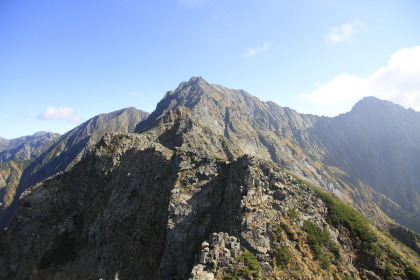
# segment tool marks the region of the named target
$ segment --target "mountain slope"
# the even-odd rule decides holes
[[[9,207],[13,200],[16,190],[18,186],[21,175],[23,171],[28,165],[31,162],[29,161],[12,160],[7,162],[1,162],[0,165],[0,209],[4,210]]]
[[[323,163],[336,166],[345,171],[351,176],[357,178],[394,201],[404,210],[406,217],[399,217],[391,211],[387,211],[391,217],[420,232],[420,181],[420,113],[402,107],[373,97],[362,99],[349,113],[333,118],[323,118],[313,129],[314,134],[328,147],[328,153],[324,156]],[[404,223],[404,220],[410,218],[412,222]]]
[[[9,161],[14,159],[21,160],[28,160],[34,158],[39,155],[50,141],[60,136],[60,134],[49,132],[45,132],[41,131],[29,136],[25,136],[14,139],[9,140],[1,138],[0,145],[0,162],[4,162]]]
[[[22,192],[28,187],[60,172],[71,169],[84,155],[87,149],[97,143],[103,136],[107,132],[114,132],[118,131],[125,132],[132,132],[138,123],[145,119],[149,114],[140,110],[138,110],[132,107],[106,114],[99,115],[87,121],[63,135],[38,156],[24,171],[20,179],[19,186],[16,192],[15,199],[16,201]],[[16,209],[16,202],[10,208],[0,212],[0,228],[6,227],[9,223]]]

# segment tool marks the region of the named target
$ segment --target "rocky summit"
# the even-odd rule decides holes
[[[318,133],[330,119],[301,114],[270,102],[263,102],[243,91],[231,90],[208,83],[201,78],[194,78],[182,84],[173,92],[168,92],[151,115],[131,123],[129,131],[105,132],[98,124],[90,133],[103,133],[92,145],[85,146],[77,161],[66,161],[66,167],[45,180],[22,190],[16,214],[8,227],[0,233],[0,279],[9,279],[420,279],[420,259],[418,255],[418,234],[393,222],[382,209],[392,206],[402,213],[397,204],[365,182],[363,176],[355,177],[344,171],[351,163],[346,166],[335,160],[341,153]],[[50,162],[58,162],[59,153],[46,152],[32,174],[43,174]],[[71,149],[70,140],[66,140],[67,150]],[[354,147],[350,140],[346,147]]]

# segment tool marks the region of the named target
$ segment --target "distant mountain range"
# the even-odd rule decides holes
[[[10,140],[4,139],[0,137],[0,162],[4,162],[9,161],[14,159],[21,160],[29,160],[38,156],[43,150],[48,143],[52,140],[60,136],[60,134],[42,131],[29,136],[25,136]]]
[[[234,90],[209,83],[199,77],[193,77],[165,95],[151,114],[131,108],[97,116],[51,142],[26,166],[20,168],[21,174],[13,203],[1,213],[1,227],[8,226],[17,208],[17,216],[0,237],[0,277],[13,280],[36,274],[35,279],[64,277],[68,272],[71,278],[121,278],[160,279],[210,279],[227,277],[248,262],[236,259],[250,251],[261,268],[250,279],[256,279],[261,271],[273,277],[298,277],[292,273],[307,264],[305,277],[335,278],[333,272],[357,279],[381,277],[386,278],[417,279],[420,260],[381,231],[388,231],[420,254],[419,235],[398,225],[393,225],[394,221],[420,233],[420,113],[373,97],[367,97],[357,103],[350,112],[331,118],[299,113],[271,102],[264,102],[242,90]],[[312,253],[305,253],[317,226],[323,227],[318,233],[333,239],[320,245],[323,249],[312,248]],[[362,217],[317,188],[327,191],[358,210],[379,228],[368,225]],[[298,267],[278,263],[280,255],[289,254]],[[2,147],[15,147],[19,145],[0,139]],[[216,247],[226,249],[220,258],[213,253]],[[20,240],[33,240],[28,249]],[[414,266],[407,263],[412,258]]]

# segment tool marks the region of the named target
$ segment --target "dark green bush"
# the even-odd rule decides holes
[[[331,264],[330,260],[329,260],[325,254],[322,254],[320,257],[321,268],[324,269],[324,270],[329,268]]]
[[[287,213],[289,217],[291,220],[295,220],[297,217],[297,213],[296,208],[292,208],[294,209],[289,210]]]
[[[414,266],[410,265],[408,265],[408,266],[405,270],[406,276],[409,278],[407,279],[419,280],[420,278],[420,273]]]
[[[285,268],[289,264],[291,257],[291,253],[288,248],[287,246],[283,246],[279,248],[278,248],[273,251],[273,256],[275,259],[275,263],[277,267],[281,269]]]
[[[286,233],[288,238],[291,239],[293,239],[294,235],[294,233],[286,224],[282,224],[281,227]]]
[[[323,230],[314,223],[309,221],[305,221],[303,227],[306,232],[307,232],[308,236],[308,242],[311,248],[315,255],[316,259],[320,257],[323,253],[322,254],[321,246],[328,246],[331,242],[331,238],[327,230]]]
[[[340,248],[335,245],[336,244],[331,244],[331,251],[337,260],[338,259],[340,258]]]
[[[283,240],[283,236],[282,235],[283,229],[280,225],[276,224],[274,227],[274,231],[275,237],[277,242],[279,242]]]
[[[314,223],[309,221],[305,221],[303,226],[308,235],[308,242],[314,254],[315,258],[320,260],[321,268],[323,269],[327,269],[330,267],[331,263],[326,254],[322,251],[321,247],[329,248],[336,258],[340,258],[340,250],[333,242],[329,233],[326,228],[323,230],[318,226]]]

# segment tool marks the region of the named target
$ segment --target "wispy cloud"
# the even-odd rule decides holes
[[[130,95],[136,97],[144,97],[145,95],[143,93],[135,91],[131,92],[130,91]]]
[[[391,55],[387,65],[374,72],[368,77],[362,78],[355,75],[343,74],[339,75],[327,83],[317,85],[317,89],[309,94],[301,94],[300,98],[308,100],[314,104],[323,106],[327,115],[334,115],[327,112],[334,112],[337,107],[344,108],[348,111],[357,101],[366,96],[375,96],[381,99],[385,99],[420,112],[420,45],[412,48],[407,48],[401,49]]]
[[[65,107],[58,108],[51,106],[49,106],[46,111],[38,115],[38,118],[44,120],[67,120],[73,122],[80,122],[82,119],[76,116],[73,108]]]
[[[266,51],[272,44],[269,42],[265,42],[262,46],[258,46],[254,48],[248,48],[246,54],[245,52],[245,56],[250,57],[252,57],[259,53]]]
[[[359,30],[362,26],[362,22],[358,19],[357,19],[352,22],[343,24],[344,25],[334,27],[330,29],[329,33],[325,35],[325,41],[327,45],[332,45],[343,42],[349,42],[353,40],[354,40],[355,36],[359,31]]]

